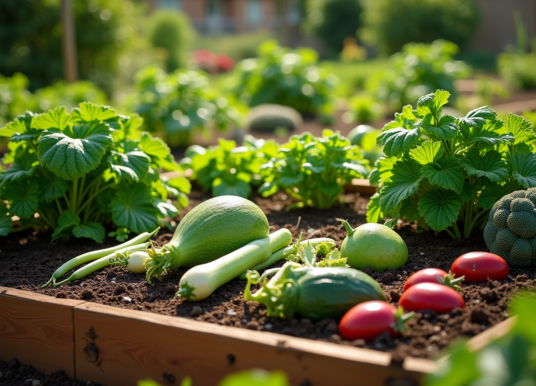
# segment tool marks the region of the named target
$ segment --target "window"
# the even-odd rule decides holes
[[[245,5],[246,5],[245,13],[246,23],[250,26],[258,26],[262,24],[263,14],[262,0],[247,0]]]
[[[159,0],[158,3],[158,8],[162,8],[175,9],[179,10],[182,9],[182,0]]]

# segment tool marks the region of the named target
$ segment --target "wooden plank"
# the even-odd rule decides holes
[[[514,316],[503,321],[491,327],[485,331],[477,335],[469,340],[468,344],[471,350],[476,351],[480,350],[492,341],[502,337],[507,334],[515,323],[516,317]]]
[[[361,385],[376,386],[390,384],[419,385],[422,373],[433,371],[433,362],[421,360],[410,364],[411,371],[401,366],[390,366],[391,354],[286,336],[268,332],[253,331],[138,311],[119,309],[99,304],[85,303],[74,308],[76,373],[79,380],[118,385],[132,385],[138,380],[148,377],[160,382],[164,381],[164,374],[171,375],[177,382],[185,376],[192,377],[194,386],[214,385],[227,374],[246,369],[259,368],[270,370],[281,370],[287,373],[293,385],[309,384],[318,385],[356,385],[356,374]]]
[[[353,179],[351,185],[347,185],[343,187],[346,192],[356,192],[366,196],[371,196],[376,193],[376,187],[371,185],[369,180],[367,179]]]
[[[0,287],[0,360],[7,361],[12,358],[17,358],[21,363],[33,365],[36,369],[46,372],[60,369],[65,371],[70,377],[75,377],[73,356],[74,344],[73,308],[85,302],[66,299],[58,299],[48,296],[4,287]]]
[[[493,105],[492,107],[495,111],[500,112],[508,113],[521,114],[527,111],[536,111],[536,99],[532,99],[530,100],[520,101]]]

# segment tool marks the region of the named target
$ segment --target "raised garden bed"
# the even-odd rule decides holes
[[[232,280],[207,299],[196,303],[173,299],[179,279],[185,268],[169,275],[151,288],[142,277],[129,274],[124,267],[111,267],[90,276],[85,281],[70,283],[55,289],[40,288],[57,266],[73,256],[95,248],[93,243],[80,240],[51,245],[49,234],[22,232],[7,239],[0,256],[0,286],[22,290],[3,289],[0,319],[0,341],[3,348],[0,360],[15,357],[40,369],[50,371],[59,367],[78,379],[113,384],[126,384],[147,376],[162,380],[164,372],[176,378],[192,375],[196,385],[212,384],[226,373],[253,367],[287,370],[294,384],[323,384],[339,375],[341,384],[352,381],[348,374],[370,374],[370,385],[382,385],[391,377],[408,379],[418,383],[421,375],[435,368],[429,358],[436,356],[461,334],[469,337],[494,332],[492,327],[507,319],[508,301],[517,290],[533,286],[534,269],[512,270],[507,280],[462,286],[467,308],[442,315],[422,311],[409,324],[410,329],[404,337],[393,339],[382,337],[371,343],[342,341],[338,334],[337,321],[329,319],[315,322],[306,319],[280,320],[266,317],[264,306],[243,300],[244,281]],[[343,194],[343,202],[327,212],[309,209],[284,211],[291,200],[282,193],[266,200],[257,196],[252,198],[266,213],[273,231],[281,227],[289,228],[296,239],[302,231],[306,237],[331,237],[340,244],[345,235],[335,217],[347,218],[353,226],[364,222],[368,198],[353,194]],[[405,280],[411,273],[429,266],[448,270],[453,260],[462,253],[486,249],[480,233],[476,232],[471,239],[454,241],[446,235],[428,232],[418,233],[408,224],[403,224],[400,233],[408,245],[410,254],[408,264],[400,269],[370,274],[380,283],[391,302],[396,303]],[[198,191],[193,191],[189,209],[209,197]],[[171,239],[171,232],[165,231],[156,239],[161,244]]]

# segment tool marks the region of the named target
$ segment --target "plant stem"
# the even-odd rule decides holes
[[[455,235],[457,236],[454,238],[461,238],[461,233],[458,227],[457,222],[454,222],[453,227],[452,225]]]
[[[86,201],[79,209],[76,214],[79,215],[77,214],[81,213],[84,208],[91,203],[94,198],[103,191],[111,187],[114,184],[109,184],[100,189],[92,194]]]

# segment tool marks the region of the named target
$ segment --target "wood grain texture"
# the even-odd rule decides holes
[[[71,377],[75,377],[73,353],[74,349],[73,308],[84,302],[56,298],[14,289],[0,287],[0,360],[7,361],[12,358],[16,358],[24,364],[30,364],[41,371],[63,370]]]
[[[390,366],[391,356],[386,353],[285,336],[267,332],[253,331],[137,311],[119,309],[97,304],[85,303],[74,308],[76,364],[77,378],[83,381],[89,380],[111,385],[131,385],[138,380],[148,378],[164,383],[164,374],[171,374],[177,382],[185,376],[192,377],[194,386],[214,385],[226,375],[233,372],[255,368],[270,370],[281,370],[287,373],[293,385],[301,385],[307,379],[311,385],[365,385],[369,386],[402,385],[412,386],[419,385],[422,373],[433,370],[433,361],[414,362],[409,370],[401,366]],[[96,352],[95,347],[98,351],[98,358],[85,355]],[[357,374],[360,383],[355,383]],[[88,333],[92,327],[94,334]]]

